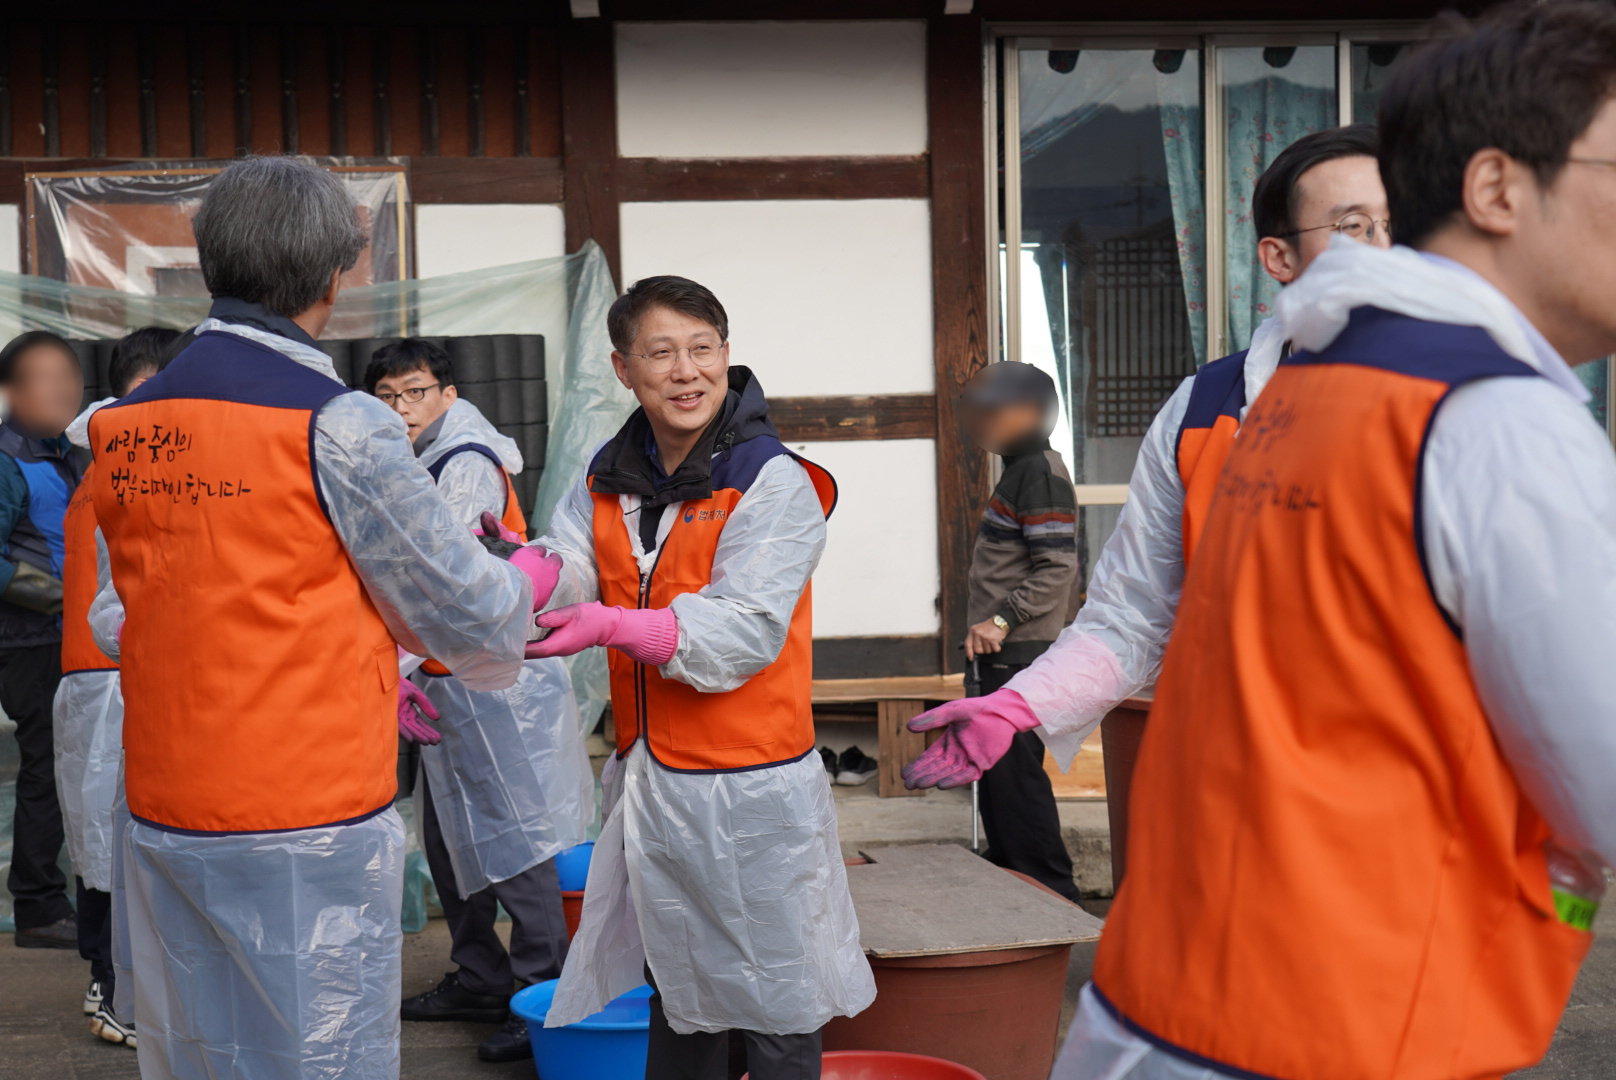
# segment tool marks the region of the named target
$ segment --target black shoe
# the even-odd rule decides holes
[[[875,776],[878,770],[878,761],[865,755],[857,746],[851,746],[840,756],[834,780],[838,785],[849,786],[862,785]]]
[[[447,975],[437,987],[414,997],[404,999],[401,1005],[401,1019],[409,1021],[459,1021],[496,1024],[505,1022],[508,1016],[509,995],[488,995],[472,993],[459,985],[457,971]]]
[[[90,1032],[108,1042],[124,1045],[132,1049],[137,1049],[137,1037],[134,1023],[120,1021],[116,1016],[111,1005],[104,1002],[90,1020]]]
[[[836,754],[830,747],[821,747],[819,753],[829,778],[834,782],[838,771],[838,759]]]
[[[502,1029],[479,1045],[477,1053],[480,1060],[491,1062],[509,1062],[533,1058],[533,1052],[526,1021],[512,1012]]]
[[[78,949],[78,932],[76,916],[68,915],[57,921],[44,926],[27,929],[17,929],[14,933],[14,945],[19,948],[35,948]]]

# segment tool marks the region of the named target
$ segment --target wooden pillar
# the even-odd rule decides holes
[[[619,200],[615,182],[617,147],[613,26],[606,18],[572,19],[563,24],[560,54],[563,133],[566,251],[576,251],[584,241],[592,239],[603,249],[614,282],[621,286]]]
[[[907,722],[924,711],[925,705],[922,701],[898,699],[878,701],[878,792],[881,797],[917,796],[926,794],[923,790],[907,790],[903,783],[902,769],[917,757],[926,748],[927,734],[908,731]]]
[[[967,573],[976,532],[990,492],[988,457],[965,437],[958,412],[958,396],[968,378],[987,363],[987,232],[983,143],[983,33],[979,16],[934,16],[929,20],[927,60],[937,431],[938,530],[941,577],[941,671],[963,671],[965,655],[957,648],[966,630]]]

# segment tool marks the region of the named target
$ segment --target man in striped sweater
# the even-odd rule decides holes
[[[969,575],[967,658],[978,675],[971,688],[974,694],[992,694],[1044,652],[1070,620],[1079,583],[1075,535],[1076,498],[1070,475],[1048,440],[1058,405],[1055,384],[1046,373],[1028,364],[1007,362],[991,365],[972,380],[965,393],[967,425],[973,440],[1003,459],[1002,473],[980,526]],[[1078,898],[1071,858],[1064,845],[1051,784],[1043,767],[1044,745],[1035,732],[1017,734],[1008,753],[981,777],[980,806],[991,862],[1031,876],[1074,901]]]

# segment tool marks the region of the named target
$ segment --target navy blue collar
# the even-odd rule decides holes
[[[228,323],[248,325],[289,339],[316,349],[319,347],[313,338],[290,318],[272,312],[261,304],[230,297],[216,297],[210,308],[209,317]]]

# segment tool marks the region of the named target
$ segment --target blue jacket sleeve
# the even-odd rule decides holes
[[[27,511],[28,489],[20,468],[12,457],[6,454],[0,454],[0,537],[4,537],[7,545],[0,560],[0,592],[7,588],[17,569],[16,562],[10,558],[9,538]]]

